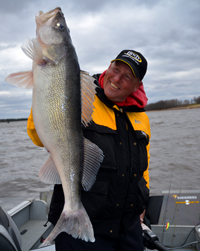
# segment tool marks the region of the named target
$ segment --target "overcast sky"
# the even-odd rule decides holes
[[[21,46],[27,37],[34,38],[36,29],[35,20],[35,14],[41,10],[45,12],[60,6],[64,14],[71,33],[71,37],[78,56],[81,69],[88,71],[90,74],[103,72],[109,65],[111,60],[115,58],[120,51],[124,49],[133,49],[142,53],[146,58],[148,62],[148,71],[143,81],[145,90],[148,98],[148,104],[162,100],[176,99],[180,100],[191,99],[195,96],[200,96],[200,0],[101,0],[36,0],[32,1],[22,0],[0,0],[0,119],[5,118],[24,118],[28,117],[31,105],[31,90],[20,89],[10,85],[5,82],[5,77],[11,73],[31,69],[32,61],[21,51]]]

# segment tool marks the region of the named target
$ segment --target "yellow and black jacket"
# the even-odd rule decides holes
[[[149,193],[149,177],[148,172],[149,158],[149,147],[150,129],[149,120],[144,110],[135,106],[118,108],[115,104],[108,100],[104,93],[103,89],[97,86],[97,94],[94,103],[95,108],[92,116],[93,120],[88,127],[83,127],[83,135],[101,148],[105,157],[98,173],[96,182],[90,191],[86,192],[82,189],[81,199],[93,225],[95,234],[117,238],[119,231],[125,231],[143,211],[148,203]],[[49,215],[49,219],[54,225],[57,221],[64,205],[64,197],[61,185],[55,185]],[[35,144],[43,146],[35,133],[31,115],[28,122],[28,133]]]

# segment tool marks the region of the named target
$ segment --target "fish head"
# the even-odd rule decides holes
[[[41,45],[44,57],[48,59],[46,60],[52,61],[57,64],[58,64],[61,58],[66,54],[66,50],[70,50],[70,45],[73,46],[71,40],[69,28],[68,28],[63,14],[61,8],[58,7],[54,9],[45,13],[41,11],[36,15],[36,27],[37,25],[36,31],[37,39],[40,44]]]

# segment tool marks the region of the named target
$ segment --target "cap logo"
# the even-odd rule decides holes
[[[139,55],[131,51],[128,51],[126,54],[125,52],[123,56],[126,57],[128,57],[134,61],[138,64],[139,63],[137,62],[142,63],[142,60]]]

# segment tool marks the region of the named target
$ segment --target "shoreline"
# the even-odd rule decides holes
[[[27,118],[21,118],[17,119],[13,118],[14,119],[0,119],[0,123],[3,122],[8,122],[6,123],[12,122],[21,121],[25,121],[29,119]]]
[[[190,105],[179,107],[169,108],[165,109],[153,110],[147,110],[144,112],[151,112],[160,111],[175,110],[191,109],[195,109],[200,108],[200,104],[196,104],[194,105]]]
[[[190,105],[179,107],[170,108],[166,109],[152,110],[146,110],[145,112],[159,111],[174,110],[190,109],[193,109],[200,108],[200,104],[193,104],[195,105]],[[0,119],[0,123],[3,122],[7,122],[7,123],[11,122],[20,121],[25,121],[29,119],[27,118],[21,118],[17,119],[13,118],[14,119]]]

